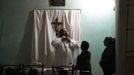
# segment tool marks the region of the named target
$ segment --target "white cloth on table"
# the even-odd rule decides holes
[[[43,73],[43,75],[52,75],[52,68],[44,68]],[[38,72],[38,75],[41,75],[42,73],[42,69],[41,68],[37,68]],[[79,74],[78,70],[75,70],[74,73],[74,75],[79,75]],[[68,75],[72,75],[72,71],[68,71]],[[58,75],[58,72],[55,72],[55,75]]]
[[[52,70],[45,70],[43,74],[44,75],[52,75]],[[79,75],[79,73],[76,69],[74,72],[74,75]],[[72,75],[72,71],[68,71],[68,75]],[[55,72],[55,75],[58,75],[58,72]],[[40,75],[42,74],[37,74]]]

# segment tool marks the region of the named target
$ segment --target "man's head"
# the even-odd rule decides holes
[[[104,42],[105,47],[106,46],[109,46],[112,42],[112,37],[105,37]]]
[[[60,30],[60,34],[59,37],[66,36],[66,38],[69,34],[67,29],[65,28],[64,28]]]
[[[82,41],[81,46],[81,50],[85,51],[88,50],[89,46],[89,43],[86,41]]]

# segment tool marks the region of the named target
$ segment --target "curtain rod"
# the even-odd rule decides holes
[[[32,9],[35,10],[80,10],[81,12],[81,9]]]
[[[33,9],[33,11],[36,10],[80,10],[80,14],[81,13],[81,9]]]

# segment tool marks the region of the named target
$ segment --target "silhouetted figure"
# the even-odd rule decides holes
[[[91,54],[88,50],[89,46],[89,43],[85,41],[82,41],[81,46],[81,50],[82,50],[81,54],[77,57],[76,67],[75,68],[76,70],[80,70],[80,75],[92,75],[91,72],[91,66],[90,62]]]
[[[104,75],[111,75],[115,74],[115,38],[110,37],[106,37],[104,40],[104,44],[106,47],[103,52],[101,57],[100,64],[101,67],[104,73]]]

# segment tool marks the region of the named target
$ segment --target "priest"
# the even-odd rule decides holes
[[[69,33],[67,29],[65,28],[64,28],[60,30],[60,34],[59,38],[56,39],[52,41],[52,46],[54,47],[55,51],[55,60],[54,65],[59,66],[68,66],[72,64],[73,64],[73,55],[72,57],[74,50],[78,49],[76,50],[78,50],[79,46],[78,42],[74,40],[69,37]]]

